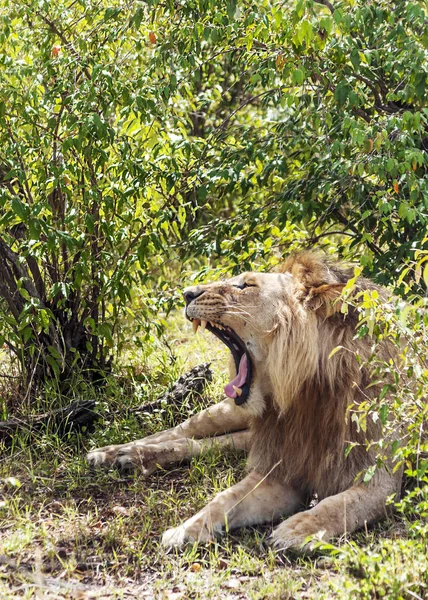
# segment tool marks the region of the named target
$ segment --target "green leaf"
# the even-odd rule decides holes
[[[21,332],[22,338],[24,343],[27,343],[33,335],[33,331],[31,327],[32,326],[26,326]]]
[[[349,93],[349,85],[345,82],[341,82],[343,83],[339,83],[335,90],[334,95],[335,98],[341,107],[344,105],[348,97]]]
[[[386,425],[388,416],[388,406],[387,404],[383,404],[380,409],[379,413],[380,415],[380,419],[383,425]]]
[[[230,19],[232,19],[234,16],[236,12],[237,5],[237,1],[235,0],[227,0],[226,6],[227,8],[227,13]]]
[[[344,349],[344,347],[340,345],[338,345],[329,353],[328,358],[329,359],[335,355],[339,350]]]
[[[423,272],[423,278],[424,282],[428,289],[428,261],[425,265]]]
[[[360,59],[359,51],[355,48],[351,51],[350,56],[350,60],[355,70],[357,71],[360,65],[361,60]]]
[[[55,359],[50,355],[45,356],[46,360],[46,361],[50,366],[53,372],[56,377],[59,377],[60,373],[60,368],[58,363],[56,359]]]
[[[113,340],[111,326],[107,323],[103,323],[105,324],[100,324],[98,328],[98,333],[101,337],[105,338],[107,345],[111,347],[113,346]]]
[[[344,14],[342,9],[340,8],[341,9],[336,9],[333,14],[333,17],[336,23],[336,24],[340,25],[343,20],[343,16]]]
[[[104,13],[104,21],[108,21],[108,20],[116,18],[120,13],[122,9],[121,8],[117,8],[111,7],[109,8],[107,8]]]
[[[37,314],[38,318],[38,321],[42,329],[45,333],[47,333],[49,329],[50,319],[48,313],[45,309],[40,309]]]
[[[15,214],[19,216],[21,220],[25,222],[28,219],[30,212],[29,208],[20,200],[16,197],[15,196],[12,200],[11,205],[12,209],[15,213]]]
[[[30,301],[31,298],[29,293],[23,286],[19,287],[19,292],[22,297],[27,301]]]
[[[40,222],[36,219],[33,218],[28,221],[29,234],[29,238],[32,240],[39,240],[41,235],[41,227]]]
[[[49,351],[53,358],[59,361],[62,360],[62,356],[60,352],[53,346],[49,345],[48,348]]]
[[[139,29],[142,22],[144,16],[144,12],[142,7],[138,7],[134,15],[133,20],[136,28]]]
[[[309,45],[312,40],[314,36],[312,26],[310,22],[304,19],[297,30],[296,34],[297,40],[301,43],[304,41]]]
[[[364,483],[368,483],[373,477],[376,471],[376,465],[371,465],[366,471],[363,479]]]
[[[304,74],[303,70],[298,68],[299,69],[294,70],[293,74],[292,75],[292,80],[294,84],[298,85],[302,85],[304,81]]]
[[[386,162],[386,170],[390,173],[392,174],[395,173],[395,162],[392,158],[388,158],[388,159]]]

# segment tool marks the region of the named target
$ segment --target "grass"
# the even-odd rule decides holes
[[[12,450],[4,450],[0,460],[0,598],[156,598],[173,600],[218,598],[288,600],[300,598],[339,599],[362,598],[414,599],[428,598],[427,526],[422,517],[414,514],[397,515],[369,530],[320,548],[314,556],[277,555],[265,544],[272,526],[237,531],[207,547],[191,547],[182,552],[167,553],[158,545],[162,532],[196,512],[218,491],[231,485],[241,477],[244,469],[244,458],[238,454],[221,455],[216,451],[145,479],[137,475],[124,479],[117,471],[89,473],[83,458],[87,451],[97,446],[136,439],[172,425],[208,404],[208,400],[176,410],[170,407],[140,421],[127,413],[129,408],[155,398],[182,372],[199,362],[211,360],[216,379],[209,392],[214,401],[220,397],[222,378],[220,367],[228,359],[223,347],[209,335],[194,337],[179,317],[170,320],[167,347],[160,345],[150,355],[141,357],[137,367],[121,369],[127,376],[112,378],[104,390],[88,390],[87,394],[96,395],[105,420],[92,434],[74,434],[63,440],[52,431],[15,438]],[[40,407],[57,399],[50,391],[40,402]]]

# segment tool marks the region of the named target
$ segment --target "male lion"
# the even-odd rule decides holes
[[[180,546],[188,542],[211,540],[225,528],[234,528],[286,518],[273,532],[273,544],[280,549],[303,547],[308,537],[315,534],[326,539],[348,533],[385,515],[387,497],[399,493],[402,475],[386,466],[378,469],[367,485],[360,480],[360,473],[376,462],[374,448],[367,449],[367,440],[375,440],[380,433],[377,425],[368,419],[365,433],[350,416],[350,406],[356,411],[361,401],[376,398],[380,391],[363,365],[371,352],[371,339],[354,337],[358,316],[353,306],[341,313],[340,292],[353,273],[311,252],[289,257],[277,273],[246,273],[224,281],[188,288],[184,292],[187,316],[195,328],[206,328],[224,342],[231,352],[235,369],[234,377],[224,388],[227,399],[185,421],[182,425],[133,443],[99,449],[88,454],[89,463],[141,468],[144,474],[151,474],[155,469],[198,454],[214,445],[249,450],[248,474],[241,482],[220,493],[203,509],[181,525],[165,532],[162,543],[167,546]],[[385,343],[382,348],[382,360],[394,359],[394,349]],[[380,289],[368,280],[359,279],[357,289]],[[313,508],[299,512],[316,494],[320,500]],[[351,444],[352,449],[346,456],[345,449]]]

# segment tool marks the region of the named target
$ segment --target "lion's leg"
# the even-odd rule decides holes
[[[239,483],[220,493],[204,508],[181,525],[165,532],[162,539],[163,545],[168,547],[181,546],[188,542],[204,542],[212,540],[215,534],[221,533],[224,528],[229,529],[271,521],[281,516],[292,513],[300,507],[303,498],[292,488],[277,482],[266,479],[256,472],[252,472]]]
[[[122,471],[132,471],[136,469],[140,470],[144,476],[148,476],[158,468],[163,468],[175,463],[188,460],[195,456],[201,455],[214,448],[218,448],[226,451],[231,450],[242,450],[248,452],[250,445],[250,430],[243,431],[197,440],[189,438],[181,438],[164,442],[141,444],[126,445],[118,452],[114,465]]]
[[[244,408],[236,406],[232,399],[227,399],[202,411],[175,427],[146,437],[137,441],[125,444],[108,446],[94,450],[87,455],[87,460],[91,466],[112,466],[119,454],[126,454],[128,447],[131,455],[135,450],[135,446],[141,446],[166,443],[182,439],[202,439],[209,436],[244,430],[248,427],[249,420]]]
[[[250,419],[246,409],[236,405],[234,399],[227,399],[210,407],[191,417],[184,422],[173,429],[177,435],[182,437],[200,439],[205,437],[243,430],[248,428]]]
[[[332,538],[344,535],[382,518],[386,515],[386,501],[389,495],[398,494],[401,478],[399,474],[394,477],[384,472],[379,474],[375,483],[370,485],[358,484],[343,492],[323,500],[312,509],[293,515],[278,526],[273,533],[272,538],[273,545],[280,550],[289,549],[306,550],[310,547],[305,545],[306,538],[314,535],[326,541]]]

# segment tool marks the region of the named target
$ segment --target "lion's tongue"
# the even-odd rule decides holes
[[[245,382],[247,377],[247,357],[245,353],[244,353],[241,358],[237,375],[232,381],[225,385],[224,390],[226,395],[231,398],[237,398],[237,393],[234,388],[235,387],[240,389]]]

